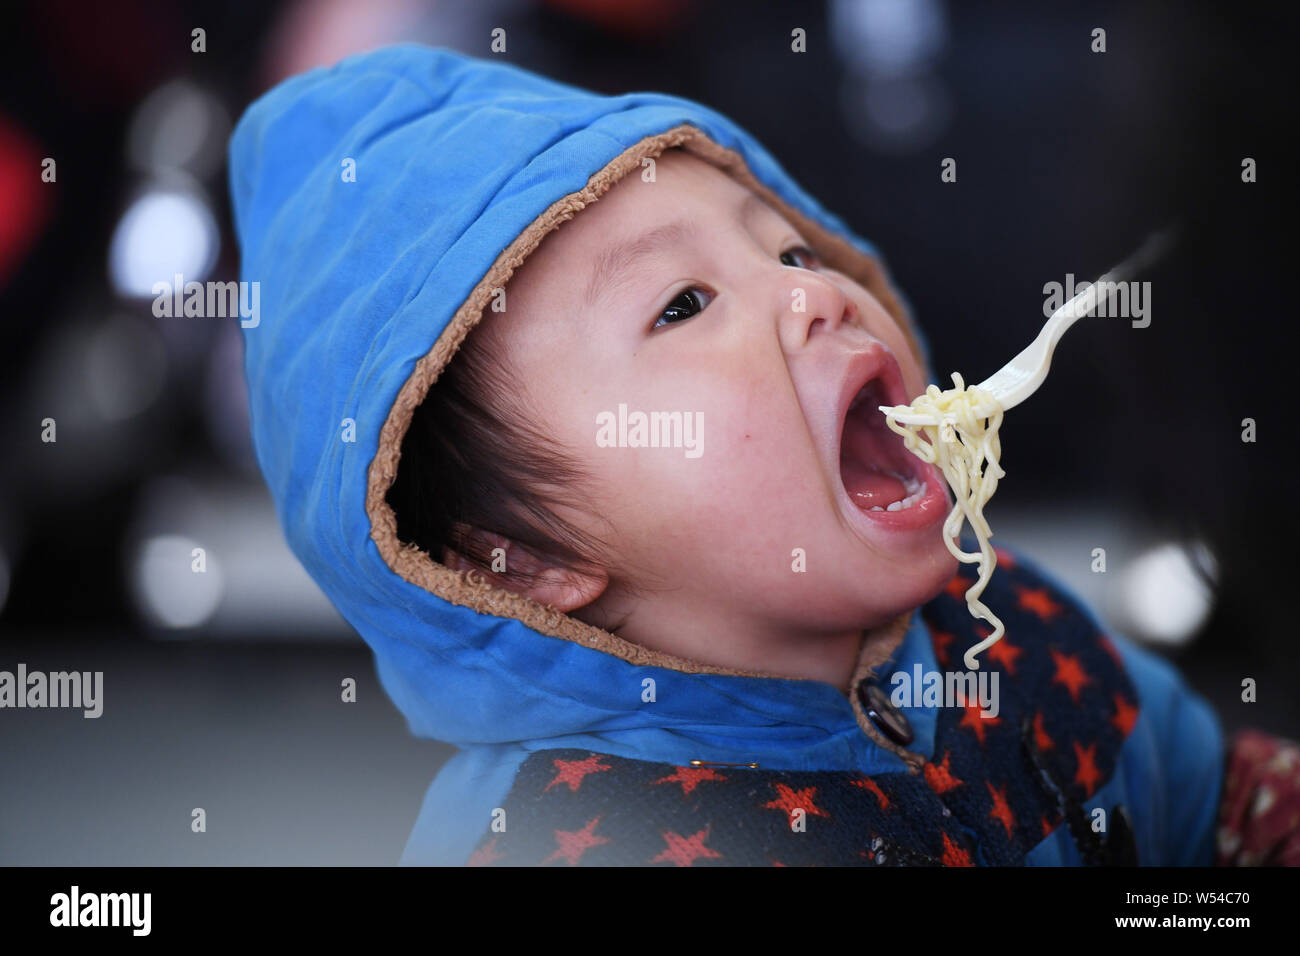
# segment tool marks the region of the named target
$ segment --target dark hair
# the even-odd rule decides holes
[[[396,516],[398,537],[425,550],[435,561],[443,561],[443,548],[447,546],[485,571],[491,571],[493,543],[469,532],[471,528],[500,534],[538,556],[567,567],[604,566],[600,546],[554,512],[554,504],[561,499],[590,501],[581,462],[526,418],[517,397],[519,378],[511,375],[504,359],[490,350],[470,333],[415,411],[403,441],[397,476],[386,497]],[[505,580],[529,581],[534,577],[518,566],[508,568]]]

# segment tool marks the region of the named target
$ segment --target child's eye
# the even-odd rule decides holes
[[[701,295],[711,298],[710,294],[697,287],[693,287],[682,291],[660,315],[651,329],[686,320],[704,309],[707,303],[700,300]]]
[[[817,255],[805,246],[794,246],[782,253],[780,259],[784,265],[800,268],[814,269],[820,267],[821,262]],[[797,255],[802,255],[808,261],[809,265],[802,265],[797,261],[789,261]]]

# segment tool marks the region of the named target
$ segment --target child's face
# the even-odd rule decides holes
[[[803,236],[749,190],[699,158],[673,151],[658,158],[654,183],[633,173],[547,238],[510,281],[504,313],[486,313],[481,327],[522,378],[518,383],[529,416],[584,462],[598,494],[590,501],[570,501],[562,514],[611,546],[610,587],[596,604],[575,615],[597,623],[626,618],[618,633],[632,641],[708,663],[757,669],[797,643],[860,633],[934,597],[957,567],[943,543],[940,526],[951,505],[943,478],[905,451],[874,406],[909,403],[927,384],[899,326],[866,288],[810,259]],[[698,457],[686,447],[603,447],[597,439],[602,412],[617,420],[621,403],[629,412],[677,412],[703,425]],[[614,258],[612,271],[594,291],[588,284],[603,253],[673,223],[682,227],[662,245]],[[929,495],[903,512],[865,511],[851,499],[846,483],[867,508],[902,498],[908,489],[884,472],[905,470],[929,482]],[[840,446],[850,400],[867,379],[878,379],[867,404],[879,430],[852,424],[844,440],[857,464],[841,465]],[[620,583],[659,586],[647,595],[626,593]]]

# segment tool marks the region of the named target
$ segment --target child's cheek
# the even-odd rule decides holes
[[[914,353],[905,335],[900,330],[894,332],[887,343],[897,359],[903,374],[909,400],[914,399],[923,393],[928,385],[918,357]]]
[[[859,286],[860,294],[871,304],[866,311],[868,330],[887,345],[900,365],[909,399],[913,399],[923,393],[928,383],[919,356],[915,353],[907,335],[897,321],[871,293]]]

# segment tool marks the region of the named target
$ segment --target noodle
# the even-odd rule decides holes
[[[978,670],[976,655],[1000,640],[1004,633],[1004,623],[979,599],[996,568],[996,555],[988,539],[993,535],[982,512],[1004,474],[998,463],[1000,448],[998,433],[1004,409],[987,393],[975,387],[966,387],[960,374],[952,373],[955,387],[941,392],[934,383],[909,406],[896,406],[885,412],[887,426],[902,437],[908,450],[926,463],[937,465],[954,491],[957,502],[942,527],[946,547],[961,563],[979,563],[979,578],[965,593],[970,614],[993,625],[993,633],[965,653],[966,668]],[[970,525],[979,542],[980,552],[965,552],[955,543],[964,521]],[[895,421],[895,416],[908,413],[931,419],[925,424],[907,425]],[[994,412],[986,416],[977,414],[976,409]],[[919,441],[923,432],[929,441]]]

